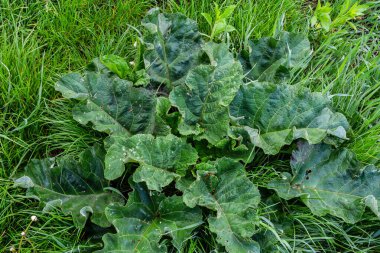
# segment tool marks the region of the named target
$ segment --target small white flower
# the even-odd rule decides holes
[[[128,62],[130,63],[130,65],[134,66],[135,64],[135,62],[133,61]]]
[[[31,221],[34,222],[38,220],[37,216],[33,215],[32,217],[31,215]]]
[[[26,236],[26,232],[24,230],[22,233],[21,231],[21,236],[24,237]]]
[[[16,250],[14,246],[11,246],[9,250],[11,252],[16,252]]]

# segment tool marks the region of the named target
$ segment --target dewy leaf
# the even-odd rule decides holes
[[[182,202],[182,198],[178,196],[166,197],[163,194],[151,192],[142,184],[130,183],[134,190],[129,196],[128,202],[126,206],[111,206],[107,208],[106,213],[107,217],[117,229],[117,234],[108,234],[103,237],[104,247],[100,252],[161,252],[166,253],[166,246],[159,243],[162,236],[169,235],[172,239],[172,243],[179,251],[183,248],[183,244],[190,236],[192,231],[202,223],[202,215],[199,208],[189,208]]]
[[[35,197],[46,203],[45,210],[49,210],[52,206],[60,206],[65,215],[72,215],[75,226],[83,228],[90,213],[91,213],[91,221],[97,225],[105,227],[110,225],[105,216],[104,209],[111,203],[124,203],[123,197],[116,193],[104,190],[109,187],[109,182],[103,178],[103,168],[104,150],[97,145],[83,152],[80,157],[80,161],[76,162],[70,159],[62,159],[56,164],[53,159],[37,160],[32,160],[26,167],[23,176],[15,180],[15,186],[19,186],[28,189],[27,195],[31,197]]]
[[[197,205],[206,207],[217,212],[216,216],[210,216],[208,219],[209,226],[211,231],[217,234],[217,241],[225,247],[227,251],[232,253],[249,252],[260,252],[259,245],[249,238],[254,234],[257,221],[257,216],[255,211],[260,201],[260,195],[258,190],[246,176],[244,168],[240,163],[227,158],[223,158],[216,161],[214,170],[197,170],[197,179],[187,189],[180,187],[184,190],[183,197],[184,202],[190,207],[194,207]]]
[[[240,60],[245,68],[246,75],[250,80],[269,81],[277,82],[279,81],[283,81],[289,78],[291,69],[304,67],[307,57],[311,54],[310,43],[306,36],[299,34],[284,32],[280,34],[278,39],[270,37],[261,38],[261,39],[253,41],[249,41],[249,51],[243,51],[240,56]]]
[[[196,150],[184,140],[173,135],[161,136],[156,137],[146,134],[139,134],[127,139],[124,144],[125,153],[130,160],[137,161],[140,165],[139,167],[135,172],[132,179],[136,182],[145,182],[150,190],[161,191],[162,188],[168,185],[175,179],[185,175],[187,168],[191,165],[195,164],[198,158]]]
[[[56,90],[62,92],[63,96],[67,98],[74,98],[82,101],[78,105],[74,107],[73,114],[74,119],[82,124],[86,124],[92,121],[94,129],[102,132],[124,134],[128,135],[138,133],[149,133],[153,131],[154,127],[156,99],[154,93],[142,88],[133,87],[131,82],[121,79],[114,74],[110,72],[101,64],[96,59],[88,68],[83,78],[80,74],[75,73],[69,74],[63,77],[56,85]]]
[[[226,136],[229,128],[229,122],[228,107],[242,83],[242,67],[233,57],[229,51],[227,46],[223,44],[207,43],[203,49],[207,54],[210,61],[210,65],[201,65],[192,69],[187,76],[185,84],[175,87],[170,94],[170,100],[174,106],[178,108],[183,118],[179,126],[179,132],[184,135],[188,135],[192,134],[197,136],[197,139],[205,139],[214,144],[218,142]]]
[[[314,214],[319,215],[330,214],[341,218],[350,223],[354,223],[360,220],[366,206],[367,206],[380,218],[379,208],[380,204],[380,170],[373,165],[363,166],[356,159],[354,153],[346,149],[334,149],[330,146],[326,144],[310,145],[305,142],[299,142],[298,150],[293,152],[293,156],[291,161],[292,175],[285,173],[282,179],[275,180],[270,183],[268,187],[276,190],[280,197],[288,199],[296,197],[301,197],[302,201],[309,207]]]
[[[202,41],[201,36],[198,30],[196,22],[179,13],[173,14],[168,14],[160,13],[159,9],[155,8],[150,10],[145,18],[143,19],[142,24],[146,29],[143,39],[146,45],[146,49],[144,55],[144,60],[146,68],[149,74],[154,81],[167,84],[170,88],[181,83],[183,79],[191,68],[198,63]]]
[[[231,115],[236,118],[239,124],[245,128],[250,135],[251,140],[253,144],[263,149],[266,154],[277,154],[283,146],[289,144],[296,139],[303,138],[312,144],[316,144],[324,140],[327,135],[343,139],[346,139],[346,132],[349,128],[349,124],[343,114],[331,111],[328,97],[316,92],[311,92],[310,89],[288,85],[283,85],[264,83],[251,83],[246,85],[242,86],[230,107]]]

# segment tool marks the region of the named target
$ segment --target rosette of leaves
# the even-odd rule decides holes
[[[75,226],[84,228],[87,220],[101,226],[113,226],[117,233],[103,235],[104,248],[99,252],[180,252],[186,249],[187,240],[206,228],[216,237],[216,242],[229,253],[256,252],[278,249],[283,244],[271,244],[279,236],[262,224],[262,220],[269,219],[259,211],[263,205],[259,190],[247,176],[247,169],[254,169],[257,165],[255,156],[257,149],[263,150],[269,164],[279,157],[288,160],[287,156],[270,156],[290,149],[294,140],[300,143],[291,160],[291,170],[284,173],[265,187],[275,190],[279,197],[287,199],[299,197],[315,215],[334,215],[349,223],[358,222],[367,206],[379,217],[379,169],[371,165],[364,166],[359,163],[352,152],[339,146],[349,137],[349,124],[343,114],[334,111],[328,96],[299,86],[284,83],[299,68],[304,67],[311,50],[307,38],[302,35],[284,32],[273,38],[263,38],[250,42],[250,46],[236,57],[230,45],[205,41],[199,32],[196,23],[181,14],[168,14],[153,8],[142,21],[143,31],[133,66],[123,57],[107,55],[94,60],[83,72],[64,75],[55,87],[65,98],[76,100],[72,117],[81,124],[88,125],[108,136],[104,140],[104,149],[97,145],[84,152],[78,162],[69,157],[31,161],[26,167],[24,174],[15,181],[17,185],[28,189],[27,195],[44,201],[47,207],[60,206],[64,214],[72,214]],[[126,206],[120,192],[128,192]],[[109,186],[118,185],[118,190]]]

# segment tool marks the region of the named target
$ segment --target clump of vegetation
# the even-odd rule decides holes
[[[213,28],[208,41],[198,30],[197,23],[183,15],[163,13],[158,9],[151,9],[142,22],[144,29],[139,40],[134,61],[129,63],[122,57],[109,55],[93,60],[82,73],[69,73],[57,81],[56,88],[64,97],[75,101],[72,116],[78,122],[104,134],[103,145],[96,144],[82,152],[78,161],[66,156],[30,161],[23,174],[15,180],[15,185],[29,189],[26,194],[45,202],[45,211],[59,206],[64,214],[72,216],[75,226],[84,229],[96,225],[98,235],[103,235],[104,246],[97,252],[159,252],[182,251],[188,246],[187,242],[195,233],[216,235],[216,247],[231,252],[285,252],[291,250],[291,246],[279,236],[280,231],[291,230],[285,221],[286,210],[278,207],[279,199],[299,199],[316,216],[332,215],[347,223],[361,222],[366,207],[379,217],[380,171],[373,165],[363,165],[356,158],[354,153],[344,147],[352,132],[346,117],[332,108],[330,96],[287,82],[299,71],[305,68],[312,52],[307,36],[278,30],[274,36],[247,41],[241,50],[233,49],[228,43],[211,41],[217,36],[235,30],[225,21],[234,7],[218,13],[214,22],[210,16],[203,14]],[[259,179],[266,167],[272,174],[270,178]],[[264,165],[259,158],[264,155],[269,158]],[[112,226],[116,232],[105,228]]]

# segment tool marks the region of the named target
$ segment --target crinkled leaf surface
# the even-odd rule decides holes
[[[237,119],[239,124],[244,127],[249,134],[253,144],[263,149],[266,154],[276,154],[285,145],[290,144],[294,139],[302,138],[313,144],[319,143],[328,135],[343,139],[346,139],[346,131],[350,127],[345,117],[340,113],[333,112],[330,108],[330,101],[328,97],[316,92],[311,92],[310,89],[288,85],[281,85],[265,83],[251,83],[246,85],[242,86],[230,107],[230,114]]]
[[[298,150],[294,151],[291,163],[292,171],[292,175],[285,173],[282,179],[275,180],[269,184],[269,188],[275,189],[279,196],[286,199],[290,199],[296,197],[301,197],[302,201],[310,208],[312,212],[318,215],[330,214],[342,218],[347,222],[352,223],[359,221],[367,205],[380,218],[379,208],[380,194],[380,170],[373,165],[363,166],[356,159],[354,153],[346,149],[334,149],[330,146],[326,144],[310,145],[303,141],[299,143]]]
[[[161,191],[162,187],[169,185],[173,180],[184,175],[188,166],[195,164],[198,158],[196,150],[184,140],[173,135],[161,136],[155,137],[148,134],[139,134],[131,137],[126,140],[123,147],[128,158],[139,163],[140,165],[133,175],[133,180],[136,182],[145,182],[150,190]]]
[[[199,208],[189,208],[182,202],[182,198],[178,196],[166,197],[162,194],[149,192],[144,184],[130,183],[135,190],[129,196],[128,202],[126,206],[111,206],[105,211],[108,218],[117,229],[117,234],[108,234],[103,237],[104,244],[104,248],[101,252],[166,252],[166,246],[159,243],[162,236],[167,235],[172,238],[172,244],[180,251],[183,244],[190,236],[193,229],[202,224],[202,215]]]
[[[82,124],[86,124],[92,121],[94,129],[102,132],[123,134],[150,133],[154,130],[156,99],[154,93],[144,88],[137,88],[129,81],[121,79],[96,60],[90,64],[87,70],[83,76],[77,73],[72,73],[65,76],[56,84],[56,90],[60,91],[64,97],[82,100],[78,105],[74,107],[73,114],[74,119]]]
[[[254,234],[257,221],[257,216],[255,211],[260,201],[260,194],[258,190],[246,176],[244,168],[239,162],[226,158],[217,159],[213,170],[198,170],[196,180],[186,188],[182,182],[180,188],[184,191],[183,198],[184,202],[191,208],[197,205],[206,207],[217,212],[216,216],[210,216],[208,219],[209,226],[211,231],[217,234],[217,241],[224,246],[225,246],[228,252],[236,253],[245,252],[260,252],[258,244],[249,238]]]
[[[60,206],[65,215],[72,215],[75,226],[83,228],[90,213],[92,213],[91,217],[91,221],[96,224],[104,227],[110,225],[104,214],[106,206],[112,203],[124,203],[123,198],[117,193],[106,191],[105,188],[109,187],[109,182],[103,178],[103,166],[104,152],[100,147],[96,146],[83,152],[80,157],[80,161],[76,162],[71,159],[63,159],[58,161],[57,165],[53,159],[37,160],[32,160],[26,167],[23,176],[15,180],[15,185],[28,189],[27,196],[35,197],[46,203],[45,211],[54,206]]]
[[[242,83],[242,67],[233,57],[229,51],[227,46],[223,44],[208,43],[203,48],[210,60],[210,65],[200,65],[192,69],[187,76],[185,84],[175,87],[170,94],[170,100],[174,106],[178,108],[183,118],[179,126],[179,132],[184,135],[196,135],[198,139],[205,139],[214,144],[221,140],[228,133],[229,123],[228,107]]]
[[[291,69],[304,66],[306,58],[311,54],[310,43],[307,37],[299,34],[284,32],[280,34],[278,39],[270,37],[263,38],[253,41],[249,41],[249,51],[244,51],[240,56],[241,61],[247,73],[247,77],[252,80],[267,81],[283,81],[289,78]]]
[[[105,178],[112,180],[119,178],[124,173],[125,169],[125,165],[129,160],[126,148],[126,142],[129,137],[128,135],[122,133],[120,134],[114,134],[109,137],[107,141],[108,145],[107,149],[107,153],[105,159]],[[165,97],[158,97],[157,100],[156,112],[154,128],[154,134],[159,135],[166,135],[170,134],[171,130],[170,123],[172,117],[167,114],[171,106],[170,101]]]
[[[193,66],[199,62],[199,54],[202,42],[201,36],[198,30],[196,22],[179,13],[171,14],[160,13],[159,9],[155,8],[150,10],[143,20],[142,25],[147,29],[143,37],[146,47],[144,54],[144,62],[148,73],[154,81],[167,84],[170,88],[182,82],[182,80]]]

